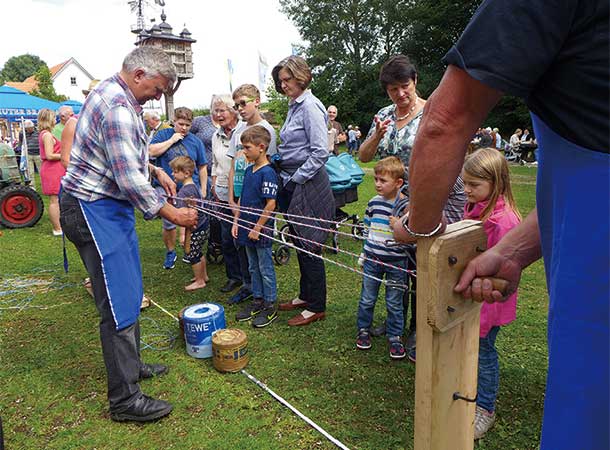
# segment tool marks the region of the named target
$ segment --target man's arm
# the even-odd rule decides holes
[[[489,87],[469,76],[465,71],[450,65],[447,70],[440,84],[426,103],[423,115],[416,138],[409,168],[410,204],[409,228],[414,232],[426,233],[436,228],[441,220],[442,211],[453,186],[461,171],[468,143],[476,130],[503,94],[499,91]],[[394,230],[394,235],[397,240],[404,242],[414,241],[398,220]]]

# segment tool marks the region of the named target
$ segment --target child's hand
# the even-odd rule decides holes
[[[255,241],[259,241],[260,237],[260,231],[255,230],[257,229],[253,229],[249,232],[248,237],[249,239]]]
[[[231,233],[233,238],[236,239],[237,239],[238,235],[238,226],[237,222],[234,222],[232,228]]]

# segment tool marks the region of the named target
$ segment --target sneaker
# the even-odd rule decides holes
[[[249,289],[242,287],[238,292],[229,298],[228,303],[229,304],[237,304],[243,302],[248,299],[253,295],[250,289]]]
[[[163,268],[167,270],[172,269],[175,267],[175,263],[177,258],[177,256],[176,252],[172,250],[167,252],[163,266]]]
[[[236,321],[241,322],[248,321],[257,315],[263,310],[264,306],[264,301],[261,299],[257,299],[255,298],[252,303],[248,304],[246,307],[239,311],[236,315]]]
[[[264,302],[263,307],[254,318],[252,322],[252,326],[256,328],[261,328],[265,327],[270,324],[277,319],[277,308],[275,302]]]
[[[408,350],[408,358],[411,362],[416,363],[416,347],[414,346]]]
[[[406,351],[404,346],[399,336],[396,336],[389,339],[390,349],[389,353],[391,359],[404,359],[406,355]]]
[[[360,329],[357,336],[356,347],[361,350],[367,350],[371,348],[371,340],[369,331],[366,329]]]
[[[495,421],[495,411],[490,413],[485,409],[477,405],[475,411],[475,416],[474,427],[475,425],[474,439],[478,439],[482,438],[493,425]]]

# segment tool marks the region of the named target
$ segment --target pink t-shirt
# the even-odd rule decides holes
[[[484,230],[487,235],[487,249],[491,248],[499,242],[501,238],[517,225],[520,221],[516,214],[510,207],[506,206],[503,196],[499,196],[491,215],[483,224]],[[480,326],[480,337],[486,337],[492,327],[497,326],[505,325],[516,319],[517,292],[515,292],[504,302],[490,303],[483,303],[481,311]],[[479,202],[474,204],[466,203],[464,213],[464,219],[480,220],[480,217],[488,202]]]

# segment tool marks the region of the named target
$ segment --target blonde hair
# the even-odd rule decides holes
[[[312,80],[312,75],[311,70],[306,62],[302,57],[296,56],[289,56],[278,63],[272,70],[272,75],[276,90],[279,94],[284,94],[279,77],[279,72],[284,69],[296,80],[301,89],[305,90],[308,87]]]
[[[394,156],[389,156],[378,161],[374,168],[374,173],[377,175],[383,174],[387,174],[395,180],[400,179],[404,179],[405,172],[405,168],[402,162],[398,157]]]
[[[50,109],[44,108],[39,111],[37,120],[38,122],[38,131],[40,132],[44,130],[51,131],[56,123],[56,112]]]
[[[174,121],[180,119],[185,120],[192,123],[193,119],[193,114],[192,110],[186,107],[179,107],[175,109],[174,114]]]
[[[463,169],[464,173],[476,178],[488,181],[492,187],[488,203],[481,215],[480,221],[485,221],[491,216],[498,198],[502,195],[507,206],[513,210],[520,220],[521,216],[515,202],[512,192],[510,181],[510,175],[507,162],[502,153],[493,148],[481,148],[470,155],[466,158]]]
[[[270,132],[262,126],[258,125],[254,125],[245,129],[241,135],[240,141],[241,139],[242,144],[251,143],[257,145],[264,144],[266,150],[270,144],[271,138]]]
[[[251,84],[243,84],[236,88],[233,92],[232,96],[234,100],[240,97],[245,96],[253,100],[260,99],[260,91],[255,85]]]
[[[178,172],[190,172],[191,176],[194,172],[195,168],[195,163],[190,157],[186,156],[179,156],[170,161],[170,167],[173,171]]]

